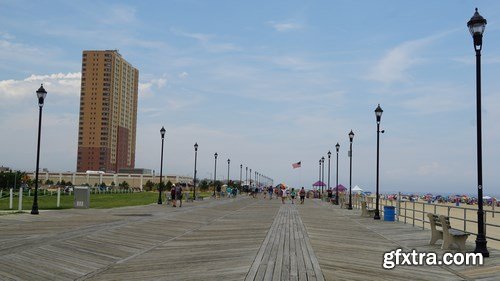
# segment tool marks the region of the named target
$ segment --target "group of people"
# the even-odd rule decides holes
[[[295,200],[298,196],[300,199],[300,204],[303,204],[305,200],[306,194],[304,187],[303,187],[297,192],[294,188],[288,189],[284,186],[281,186],[281,188],[271,186],[267,187],[266,187],[262,190],[264,199],[266,199],[268,194],[271,201],[273,199],[273,195],[277,198],[281,198],[282,202],[282,204],[285,204],[285,200],[290,199],[292,204],[295,204]],[[255,191],[253,194],[254,198],[255,198],[258,192],[257,187]]]
[[[182,187],[179,185],[173,185],[170,191],[171,200],[172,204],[173,207],[177,207],[177,201],[179,201],[179,207],[182,207],[182,198],[183,196],[182,191]]]

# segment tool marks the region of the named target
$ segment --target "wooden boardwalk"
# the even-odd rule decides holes
[[[486,258],[484,266],[397,266],[393,269],[389,270],[382,267],[384,253],[399,248],[408,253],[414,249],[420,252],[434,252],[441,256],[445,251],[440,249],[440,242],[436,245],[428,245],[431,231],[396,222],[376,221],[372,218],[360,217],[360,210],[351,210],[341,209],[328,203],[316,200],[307,207],[299,209],[301,217],[306,227],[315,252],[326,280],[368,280],[397,280],[500,280],[500,251],[490,248],[490,257]],[[473,252],[475,237],[469,237],[467,245],[467,252]]]
[[[360,218],[358,210],[342,210],[329,204],[315,200],[307,200],[305,205],[282,204],[278,200],[242,198],[185,203],[181,209],[155,204],[106,210],[67,210],[42,212],[39,216],[20,214],[0,216],[0,280],[361,280],[500,280],[500,252],[490,248],[491,257],[485,260],[485,266],[400,266],[388,271],[382,268],[383,253],[395,249],[442,252],[438,245],[428,246],[429,232],[400,223],[379,221],[368,218]],[[467,246],[469,250],[473,249],[472,236]]]
[[[298,213],[297,208],[293,205],[286,204],[281,207],[259,251],[245,280],[324,280],[318,261],[315,255],[308,237],[307,232]]]

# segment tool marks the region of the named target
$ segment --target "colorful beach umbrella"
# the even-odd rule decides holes
[[[326,184],[321,181],[318,181],[314,183],[313,186],[326,186]]]
[[[340,183],[337,187],[333,188],[333,191],[336,191],[338,187],[339,192],[343,192],[347,190],[346,187],[345,187],[341,184]]]

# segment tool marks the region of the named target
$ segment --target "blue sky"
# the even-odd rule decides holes
[[[227,172],[226,158],[232,159],[231,177],[238,180],[240,163],[282,182],[295,186],[309,186],[318,178],[318,160],[340,142],[339,182],[349,185],[348,133],[352,129],[355,134],[353,153],[353,184],[372,191],[375,186],[376,126],[374,110],[379,102],[384,110],[382,125],[380,182],[382,191],[451,192],[476,193],[475,60],[471,37],[466,26],[476,7],[488,21],[485,33],[483,55],[483,157],[485,194],[499,194],[500,134],[497,124],[500,120],[500,62],[499,35],[500,3],[496,1],[91,1],[0,1],[0,165],[29,170],[35,169],[37,106],[34,92],[42,82],[48,92],[43,121],[41,166],[53,171],[75,171],[76,161],[81,54],[84,49],[118,49],[123,57],[140,70],[140,82],[136,166],[159,170],[160,128],[164,125],[167,131],[164,168],[168,174],[193,175],[194,142],[199,143],[198,174],[202,177],[213,177],[213,153],[219,152],[218,175],[224,178]],[[302,160],[302,168],[293,171],[290,164]],[[332,160],[332,186],[335,164]]]

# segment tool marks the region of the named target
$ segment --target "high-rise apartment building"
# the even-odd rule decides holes
[[[107,50],[103,51],[83,51],[80,106],[77,165],[77,172],[83,172],[89,170],[96,171],[117,172],[122,168],[134,168],[135,164],[136,129],[138,90],[138,81],[139,71],[130,64],[115,50]]]

